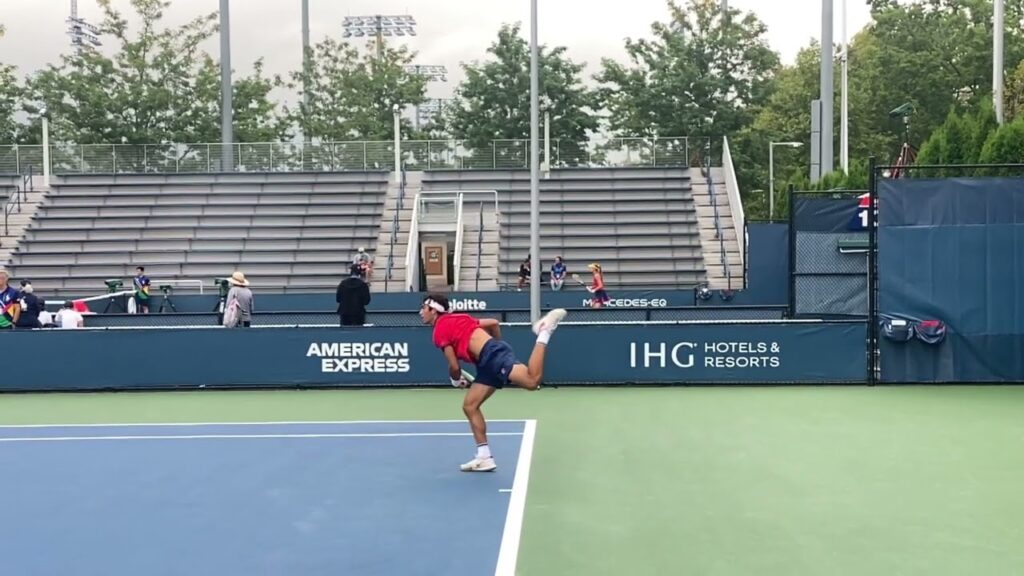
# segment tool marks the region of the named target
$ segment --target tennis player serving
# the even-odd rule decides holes
[[[518,361],[511,346],[501,339],[499,321],[494,319],[478,319],[467,314],[450,312],[450,306],[446,296],[433,294],[424,299],[420,312],[423,322],[433,327],[433,344],[443,352],[448,364],[451,385],[462,388],[468,387],[463,403],[463,411],[469,422],[477,447],[475,457],[460,467],[463,472],[491,472],[497,467],[489,448],[486,431],[486,422],[481,411],[482,404],[497,390],[510,383],[528,390],[537,390],[542,383],[544,359],[547,345],[554,330],[567,313],[564,309],[553,309],[532,326],[537,339],[527,364]],[[458,361],[475,364],[477,372],[472,382],[467,381]]]

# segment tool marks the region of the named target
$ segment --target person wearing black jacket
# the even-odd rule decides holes
[[[21,285],[21,289],[19,293],[19,298],[22,303],[22,311],[16,323],[16,328],[40,328],[39,315],[43,309],[43,304],[40,300],[34,293],[33,287],[30,282],[22,280]]]
[[[366,319],[366,306],[371,302],[371,297],[368,284],[362,279],[362,270],[360,264],[353,264],[350,268],[350,276],[341,282],[337,289],[336,300],[338,304],[337,313],[339,314],[341,326],[362,326]]]

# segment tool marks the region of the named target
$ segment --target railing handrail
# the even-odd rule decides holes
[[[705,176],[708,191],[713,210],[715,231],[716,237],[718,240],[720,252],[720,262],[723,268],[723,272],[726,278],[727,286],[731,289],[731,273],[729,269],[727,255],[725,249],[724,235],[717,203],[717,198],[711,170],[710,159],[710,151],[709,151],[702,161],[702,165],[701,169]]]
[[[3,208],[4,216],[4,236],[9,236],[9,220],[10,216],[15,210],[21,214],[22,203],[27,202],[27,194],[30,189],[34,190],[33,178],[34,174],[33,166],[29,165],[25,174],[21,174],[21,180],[20,184],[15,183],[15,189],[11,195],[4,199],[4,204]]]
[[[405,275],[405,285],[406,291],[414,291],[414,287],[418,285],[419,276],[418,229],[419,207],[420,204],[418,196],[413,203],[413,210],[407,243]]]
[[[746,244],[745,225],[745,215],[737,179],[732,159],[728,138],[723,136],[722,166],[725,182],[726,191],[730,206],[730,210],[737,241]],[[746,254],[741,249],[740,254],[741,269],[746,269]]]
[[[400,175],[399,191],[394,215],[392,219],[392,228],[389,243],[389,250],[385,278],[385,292],[388,288],[389,282],[392,278],[394,261],[394,247],[397,241],[397,237],[400,225],[400,221],[399,216],[403,207],[405,193],[407,181],[406,172],[403,165]]]
[[[195,285],[199,287],[199,291],[200,295],[204,294],[204,281],[197,279],[185,279],[163,278],[149,278],[151,287],[154,285],[167,284]],[[127,279],[124,285],[127,286],[134,286],[134,279]]]
[[[54,172],[60,174],[177,173],[224,172],[220,163],[222,144],[215,142],[197,142],[81,144],[61,142],[49,144]],[[228,172],[281,172],[359,170],[379,169],[390,164],[395,142],[389,139],[306,142],[236,142],[231,145],[233,156]],[[553,167],[578,166],[607,167],[641,166],[652,167],[690,167],[691,136],[612,136],[597,135],[583,140],[552,136],[551,142],[557,153]],[[469,140],[446,138],[425,140],[406,140],[401,143],[402,152],[411,163],[428,168],[528,169],[528,139],[496,139],[474,144]],[[40,145],[0,144],[0,171],[19,172],[28,161],[37,162],[42,153]]]
[[[475,289],[479,291],[479,285],[481,274],[482,252],[483,231],[484,225],[484,221],[483,212],[484,214],[483,203],[480,204],[478,237],[477,256],[477,262],[475,278]]]

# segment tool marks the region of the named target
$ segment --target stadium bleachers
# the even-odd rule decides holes
[[[241,269],[262,291],[312,291],[333,289],[346,272],[357,247],[364,246],[373,255],[377,241],[388,182],[388,172],[347,172],[339,173],[313,173],[125,175],[78,175],[58,177],[11,258],[10,267],[13,277],[30,279],[38,289],[54,295],[79,295],[103,292],[105,279],[122,279],[128,284],[136,266],[143,265],[156,286],[162,279],[199,280],[211,287],[213,279]],[[175,291],[189,290],[184,284]]]
[[[691,288],[707,278],[689,172],[687,168],[628,168],[598,169],[557,169],[540,182],[541,263],[534,265],[534,278],[542,270],[546,275],[555,256],[562,255],[570,273],[578,273],[588,279],[587,263],[601,263],[609,287]],[[494,190],[498,193],[500,216],[499,284],[506,287],[515,285],[520,264],[528,254],[530,238],[530,174],[528,170],[489,171],[426,171],[422,190],[437,191],[472,190]]]

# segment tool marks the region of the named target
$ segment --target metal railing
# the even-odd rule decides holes
[[[479,224],[477,244],[477,259],[475,277],[475,290],[479,291],[479,287],[481,275],[482,251],[484,224],[484,208],[481,202],[479,214]]]
[[[578,308],[570,309],[570,317],[576,322],[705,322],[779,321],[785,317],[786,306],[695,306],[656,308],[606,308],[600,309]],[[115,327],[219,327],[218,312],[151,312],[147,314],[107,313],[88,314],[85,318],[85,325],[92,328]],[[254,312],[252,325],[258,327],[277,326],[338,326],[338,315],[331,310],[285,312]],[[375,326],[396,327],[423,327],[417,310],[368,310],[366,322]],[[474,312],[479,317],[496,319],[504,323],[530,323],[530,309],[489,310]]]
[[[387,291],[389,283],[393,276],[394,260],[394,248],[396,243],[400,225],[400,215],[404,205],[404,200],[407,182],[407,175],[403,166],[400,177],[399,191],[394,214],[392,221],[392,227],[389,242],[389,249],[385,277],[385,291]]]
[[[394,142],[389,140],[309,143],[291,142],[236,143],[232,145],[232,166],[223,166],[223,145],[216,143],[112,144],[50,144],[52,173],[65,174],[248,172],[317,172],[393,170],[395,157]],[[585,142],[553,138],[551,144],[551,167],[688,167],[692,139],[687,137],[593,139]],[[529,169],[529,139],[499,140],[483,143],[452,139],[447,140],[412,140],[401,142],[402,163],[410,170],[469,169]],[[41,145],[0,145],[0,172],[21,173],[27,165],[41,165],[43,157]],[[695,148],[705,148],[703,138]]]
[[[729,202],[733,226],[738,241],[746,242],[745,234],[745,214],[729,145],[728,139],[726,136],[723,140],[722,162],[726,191]],[[741,250],[741,265],[745,268],[746,264],[745,255]]]
[[[720,256],[720,260],[728,287],[732,288],[731,273],[728,263],[728,259],[725,247],[724,237],[718,204],[710,163],[710,150],[702,162],[701,171],[705,177],[710,200],[713,210],[715,234],[719,244]]]
[[[27,193],[34,190],[34,165],[28,165],[27,170],[21,177],[21,182],[16,187],[12,195],[7,198],[4,204],[3,210],[4,214],[4,236],[9,236],[9,219],[12,213],[16,212],[21,213],[23,203],[27,202]]]

